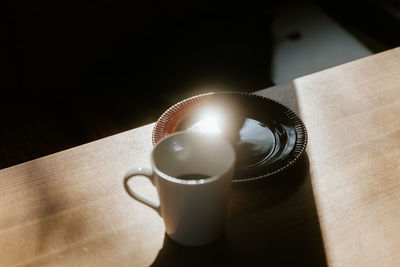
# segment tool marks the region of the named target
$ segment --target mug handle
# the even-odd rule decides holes
[[[128,184],[128,181],[132,178],[134,178],[138,176],[144,176],[148,178],[154,186],[154,177],[152,169],[140,167],[136,167],[136,168],[131,169],[125,174],[123,183],[126,191],[131,197],[155,210],[160,214],[160,205],[159,203],[155,203],[143,197],[137,193],[132,190]]]

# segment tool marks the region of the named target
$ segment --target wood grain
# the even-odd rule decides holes
[[[69,266],[109,266],[115,264],[119,266],[143,266],[151,264],[163,240],[164,230],[161,218],[153,211],[130,199],[122,190],[122,178],[127,169],[136,165],[149,166],[148,158],[151,148],[151,136],[152,124],[144,127],[81,146],[3,170],[0,174],[0,261],[2,266],[17,265],[32,265],[41,266],[46,265]],[[123,257],[132,251],[138,252],[134,257]],[[136,242],[138,237],[143,242]],[[143,182],[143,187],[149,187]]]
[[[0,171],[0,266],[7,266],[195,266],[301,266],[400,266],[400,258],[400,148],[400,49],[398,48],[303,77],[256,93],[275,99],[295,110],[303,118],[309,133],[309,141],[306,153],[294,167],[264,183],[247,187],[234,187],[225,236],[209,246],[194,248],[180,246],[165,236],[162,220],[156,212],[129,198],[122,188],[122,175],[133,166],[149,166],[152,124],[12,167]],[[155,199],[154,188],[145,179],[137,181],[139,189]]]
[[[297,99],[295,109],[301,116],[308,128],[309,140],[307,151],[310,161],[310,173],[327,260],[331,266],[400,266],[400,258],[400,142],[400,48],[372,56],[297,79],[285,85],[286,90],[294,90]],[[259,93],[268,96],[278,92],[281,88],[277,87],[274,92],[267,90]]]

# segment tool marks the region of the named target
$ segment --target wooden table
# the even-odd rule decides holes
[[[71,266],[254,266],[300,265],[309,266],[400,266],[400,48],[392,50],[296,79],[291,82],[257,92],[258,94],[273,98],[292,108],[302,117],[308,129],[309,141],[306,153],[293,168],[256,187],[234,187],[225,236],[213,244],[200,248],[183,247],[174,243],[165,236],[162,220],[156,212],[131,199],[123,190],[122,177],[127,169],[136,165],[149,166],[149,155],[152,148],[151,139],[152,124],[12,167],[0,171],[0,265]],[[153,189],[144,179],[137,182],[141,190],[154,197]]]

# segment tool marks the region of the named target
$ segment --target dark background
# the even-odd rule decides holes
[[[256,1],[248,1],[238,4],[225,1],[130,1],[122,0],[82,1],[72,0],[26,1],[8,1],[2,4],[4,52],[1,91],[0,169],[9,166],[107,136],[155,121],[168,107],[187,97],[201,93],[221,90],[250,92],[271,86],[270,68],[272,45],[270,25],[274,17],[274,10],[281,5],[291,4],[291,1],[265,1],[261,4]],[[399,19],[378,7],[377,0],[360,3],[315,1],[319,6],[358,38],[362,39],[373,51],[377,52],[397,46],[399,34]]]

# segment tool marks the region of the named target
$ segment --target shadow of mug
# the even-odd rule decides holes
[[[161,266],[231,266],[228,246],[226,237],[222,236],[217,240],[212,243],[203,246],[197,247],[184,246],[177,243],[170,238],[165,233],[163,246],[152,265],[152,267]]]
[[[163,246],[152,265],[153,266],[264,266],[268,265],[275,266],[327,266],[318,218],[316,210],[310,177],[308,156],[305,152],[292,167],[278,174],[256,183],[248,184],[233,184],[225,235],[213,243],[200,247],[188,247],[177,244],[165,235]]]

